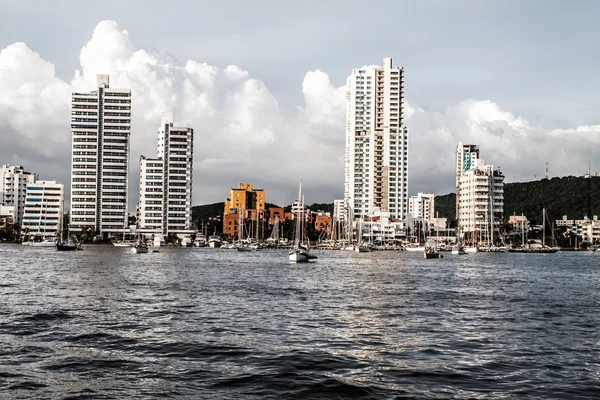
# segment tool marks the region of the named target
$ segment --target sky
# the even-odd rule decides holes
[[[454,150],[458,142],[479,144],[484,162],[501,167],[508,183],[542,178],[548,161],[550,176],[582,175],[600,170],[600,113],[597,100],[599,87],[600,1],[467,1],[269,1],[104,1],[100,2],[24,0],[0,0],[3,22],[0,26],[0,164],[17,164],[39,174],[41,179],[55,179],[69,187],[70,161],[70,93],[94,90],[96,73],[110,73],[111,87],[132,88],[133,110],[129,191],[133,203],[137,200],[140,155],[154,158],[161,111],[174,111],[176,124],[194,127],[194,205],[223,201],[231,188],[244,181],[265,189],[268,203],[289,204],[295,199],[299,179],[303,180],[307,203],[328,202],[343,197],[344,112],[345,81],[352,69],[381,63],[382,57],[392,57],[394,64],[405,68],[405,122],[409,130],[409,195],[420,191],[441,194],[452,192],[455,183]]]

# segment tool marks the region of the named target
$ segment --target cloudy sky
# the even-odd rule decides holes
[[[345,80],[353,68],[380,63],[386,55],[405,68],[406,122],[409,129],[409,194],[425,191],[441,194],[454,190],[454,148],[459,141],[479,144],[485,162],[502,167],[507,182],[540,179],[548,160],[551,176],[579,175],[600,169],[599,45],[600,41],[600,1],[397,1],[240,1],[88,1],[0,0],[3,22],[0,26],[0,164],[19,164],[47,179],[56,179],[68,186],[70,163],[70,92],[93,90],[96,73],[109,73],[112,86],[133,89],[132,155],[130,191],[137,197],[139,155],[156,156],[156,132],[162,111],[174,110],[176,122],[195,128],[194,205],[225,200],[229,188],[245,181],[266,189],[268,202],[287,204],[294,200],[298,179],[303,178],[307,202],[329,202],[343,195],[344,107]]]

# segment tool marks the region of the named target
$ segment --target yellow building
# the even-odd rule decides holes
[[[237,226],[239,222],[239,214],[243,213],[244,220],[249,219],[253,221],[257,221],[257,215],[263,216],[265,208],[265,193],[264,189],[254,189],[250,183],[240,183],[237,188],[231,188],[229,197],[225,200],[223,226],[223,233],[231,237],[239,237]]]

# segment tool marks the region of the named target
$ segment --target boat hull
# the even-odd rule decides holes
[[[423,247],[412,247],[408,246],[410,247],[406,247],[405,250],[411,252],[424,252],[425,250],[425,248]]]
[[[455,249],[451,251],[451,254],[454,255],[464,255],[465,253],[465,251],[461,249]]]
[[[465,247],[464,249],[465,253],[470,254],[478,253],[479,251],[478,247]]]
[[[308,254],[307,254],[303,252],[294,252],[289,254],[289,261],[292,263],[304,263],[308,262],[309,258]]]
[[[57,244],[56,247],[57,247],[57,251],[73,251],[77,250],[77,245],[59,244]]]
[[[57,245],[56,242],[33,242],[29,245],[32,247],[36,247],[47,248],[54,247]]]

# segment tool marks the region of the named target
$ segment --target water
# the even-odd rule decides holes
[[[127,249],[91,245],[76,253],[0,244],[0,397],[17,399],[112,398],[212,398],[216,399],[317,398],[596,398],[600,396],[600,253],[446,255],[442,260],[424,260],[421,253],[391,252],[362,253],[321,251],[316,264],[288,265],[286,251],[270,250],[248,253],[217,249],[161,249],[159,253],[133,255]]]

